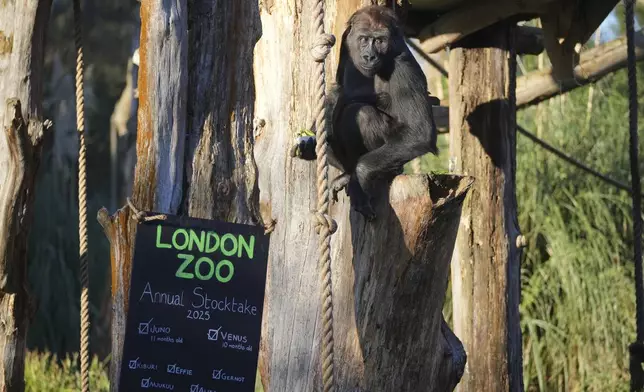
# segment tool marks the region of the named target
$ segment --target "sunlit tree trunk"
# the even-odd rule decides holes
[[[42,118],[43,82],[43,70],[45,35],[51,4],[51,0],[34,0],[20,1],[11,0],[0,2],[0,125],[4,131],[0,138],[0,391],[24,391],[24,363],[27,331],[31,308],[27,287],[26,265],[27,261],[27,240],[32,219],[34,185],[40,159],[43,136],[47,130]]]
[[[462,219],[452,263],[452,280],[454,329],[457,336],[462,339],[468,356],[468,361],[463,379],[458,388],[460,392],[505,391],[519,392],[523,390],[522,373],[522,344],[519,320],[520,284],[520,251],[515,244],[519,232],[516,214],[515,182],[516,128],[515,105],[510,84],[511,62],[515,60],[511,50],[512,40],[511,27],[500,25],[480,31],[462,41],[460,47],[452,49],[450,55],[450,153],[457,173],[473,176],[476,180],[471,193],[464,205]]]

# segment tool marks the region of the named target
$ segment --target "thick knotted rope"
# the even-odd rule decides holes
[[[311,53],[315,61],[318,62],[323,63],[330,52],[335,43],[335,36],[331,34],[326,34],[322,33],[316,37],[314,45],[311,50]]]
[[[317,103],[315,108],[316,120],[317,190],[317,209],[314,214],[314,222],[319,238],[319,267],[322,290],[321,297],[321,307],[323,327],[321,343],[322,349],[322,384],[324,392],[334,391],[334,368],[333,364],[334,350],[332,292],[330,246],[330,236],[335,230],[337,226],[329,216],[330,194],[329,190],[327,148],[327,136],[325,116],[325,74],[324,61],[335,42],[335,37],[324,33],[324,0],[318,0],[314,9],[316,36],[315,43],[311,50],[312,55],[316,63],[316,71],[317,75],[315,89]]]
[[[314,222],[315,230],[317,234],[320,234],[323,228],[327,228],[331,235],[337,231],[337,224],[333,218],[328,215],[321,213],[318,211],[312,211],[311,215]]]
[[[79,136],[79,177],[78,181],[79,219],[79,253],[81,292],[80,305],[81,309],[80,314],[81,331],[80,335],[81,387],[82,392],[89,392],[89,332],[90,328],[89,309],[89,281],[87,251],[88,247],[86,185],[86,148],[85,137],[83,85],[84,71],[82,36],[82,17],[80,5],[80,0],[74,0],[73,4],[75,31],[75,44],[77,53],[75,82],[77,131]]]

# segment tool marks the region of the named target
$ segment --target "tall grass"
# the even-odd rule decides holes
[[[68,356],[62,360],[58,360],[55,356],[48,353],[28,352],[26,356],[25,369],[25,392],[73,392],[81,390],[80,379],[80,372],[77,355]],[[109,391],[109,382],[106,365],[95,358],[90,362],[90,390],[98,392],[105,392]]]
[[[517,193],[520,227],[529,240],[522,264],[522,279],[521,324],[524,342],[524,378],[527,391],[628,391],[628,344],[634,340],[634,301],[632,255],[631,207],[629,195],[581,172],[568,164],[541,150],[525,138],[518,136],[517,173]],[[585,88],[543,104],[543,138],[593,167],[625,183],[629,183],[626,85],[624,72],[620,72],[599,82],[590,127],[584,126],[588,92]],[[518,120],[529,128],[535,128],[535,108],[520,113]]]

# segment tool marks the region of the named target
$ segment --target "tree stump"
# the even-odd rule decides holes
[[[365,222],[361,215],[348,209],[348,200],[344,199],[336,206],[334,215],[339,227],[332,241],[336,351],[338,391],[436,392],[453,390],[462,375],[466,358],[463,346],[445,323],[442,312],[450,268],[450,263],[459,226],[462,204],[473,182],[473,178],[447,175],[407,175],[395,177],[388,196],[383,198],[375,205],[377,220],[371,223]]]

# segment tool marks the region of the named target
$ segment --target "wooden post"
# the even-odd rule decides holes
[[[188,46],[187,27],[188,12],[186,0],[174,0],[161,3],[149,0],[143,0],[141,4],[141,39],[139,81],[139,98],[137,141],[137,159],[132,199],[136,207],[145,210],[153,210],[173,214],[179,212],[182,199],[186,126],[186,102],[188,87],[187,50]],[[111,246],[112,300],[112,353],[110,375],[112,391],[117,391],[129,294],[129,281],[136,226],[129,208],[125,207],[110,217],[106,209],[99,210],[98,219],[104,229]]]
[[[38,171],[43,139],[50,124],[42,122],[44,39],[48,23],[51,4],[51,0],[30,0],[18,2],[0,2],[0,126],[3,130],[0,139],[0,391],[24,391],[24,365],[27,331],[32,309],[27,289],[27,245],[32,219],[36,175]]]
[[[515,156],[516,152],[515,107],[510,81],[512,56],[511,27],[501,24],[481,31],[462,41],[450,54],[449,86],[450,108],[450,159],[455,173],[473,176],[477,181],[465,203],[457,243],[452,262],[453,311],[455,333],[463,341],[468,357],[465,374],[458,390],[462,392],[501,391],[523,391],[522,373],[521,334],[519,322],[520,278],[520,252],[515,244],[519,231],[516,214],[515,183]]]
[[[310,213],[316,206],[315,163],[290,158],[288,153],[295,133],[312,122],[316,102],[313,92],[314,61],[309,50],[316,39],[313,27],[315,0],[303,0],[295,8],[292,3],[249,0],[195,1],[186,9],[186,0],[163,2],[142,0],[137,158],[132,199],[138,209],[255,224],[276,222],[271,239],[260,352],[260,372],[265,391],[316,391],[320,381],[320,312],[317,240]],[[378,221],[367,224],[354,212],[350,212],[347,197],[331,207],[339,228],[332,238],[336,391],[451,391],[459,380],[465,360],[462,345],[445,324],[441,313],[447,281],[448,267],[456,236],[462,203],[473,179],[467,177],[418,175],[399,177],[377,205]],[[135,226],[131,212],[126,207],[110,217],[105,209],[98,213],[111,244],[113,317],[112,388],[115,392],[122,350]],[[327,80],[333,80],[341,34],[350,15],[371,0],[332,0],[325,2],[328,28],[339,40],[327,60]]]

